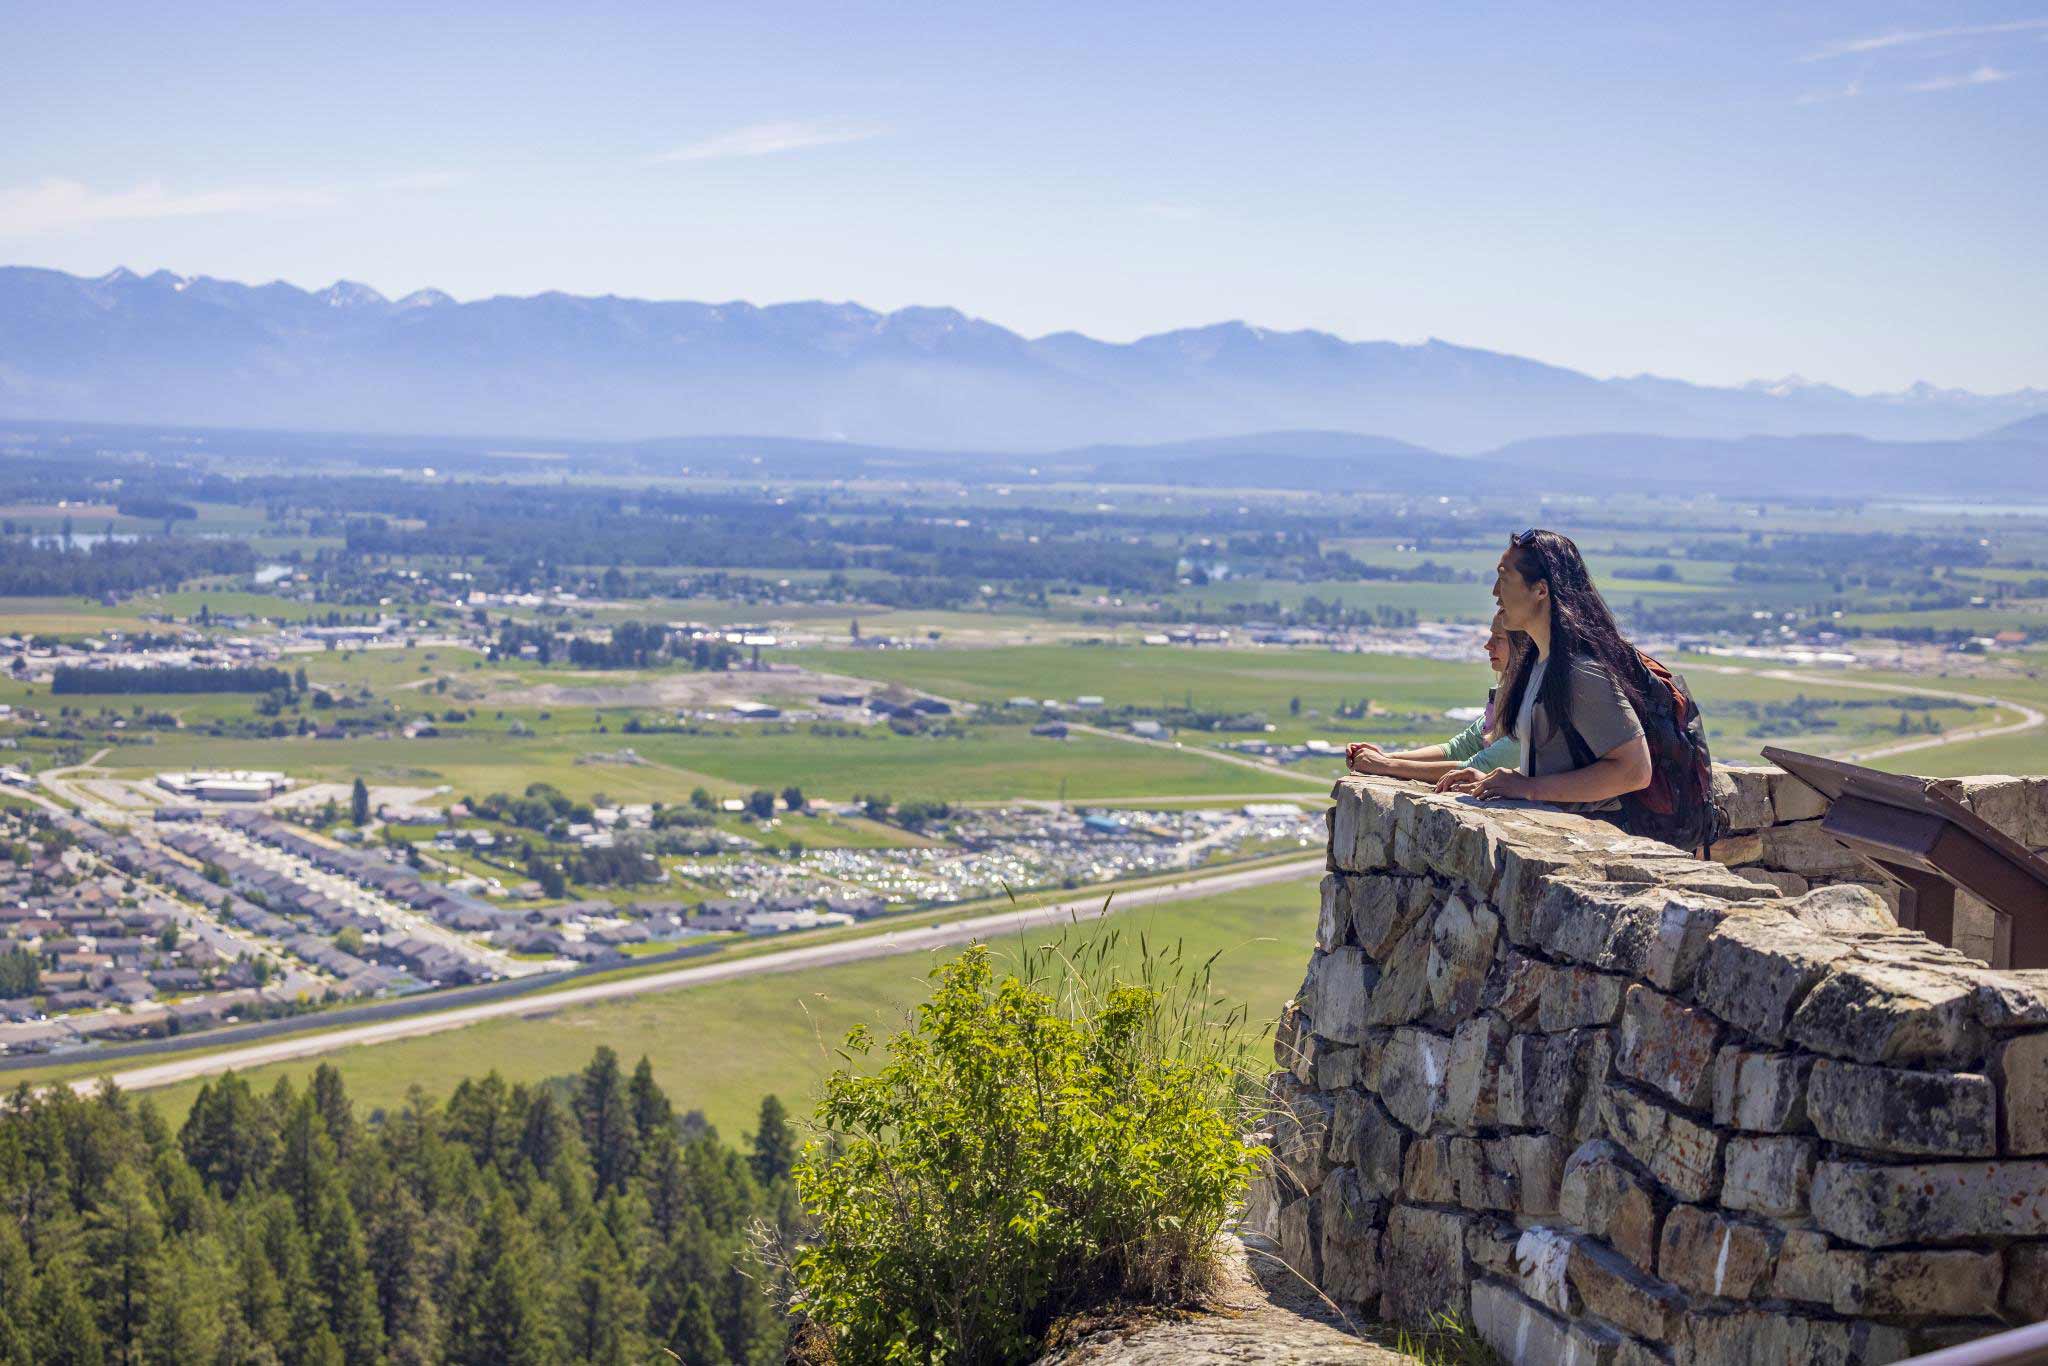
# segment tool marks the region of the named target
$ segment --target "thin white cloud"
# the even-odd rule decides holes
[[[2015,73],[1985,65],[1981,65],[1974,70],[1966,73],[1937,77],[1911,84],[1907,89],[1917,92],[1937,92],[1995,84],[2012,79]]]
[[[883,130],[878,128],[791,121],[754,123],[653,157],[655,162],[689,162],[719,159],[755,157],[793,150],[858,142],[878,136]]]
[[[1800,96],[1795,103],[1802,105],[1812,105],[1857,98],[1863,93],[1863,82],[1859,79],[1850,81],[1843,87],[1827,90],[1811,92]]]
[[[29,236],[110,222],[159,220],[186,217],[242,214],[329,207],[340,201],[340,192],[330,187],[246,187],[177,192],[154,180],[121,190],[98,190],[74,180],[54,178],[26,186],[0,190],[0,236]]]
[[[1821,61],[1843,56],[1862,54],[1943,39],[1991,36],[2048,29],[2048,17],[1991,24],[1958,26],[1919,30],[1898,30],[1828,43],[1799,59],[1806,62]]]

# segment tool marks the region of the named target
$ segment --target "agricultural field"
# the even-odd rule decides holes
[[[698,1109],[730,1139],[749,1127],[762,1094],[777,1093],[797,1113],[807,1113],[822,1078],[840,1061],[833,1051],[849,1029],[863,1023],[883,1032],[898,1026],[924,995],[926,975],[939,959],[925,953],[790,974],[771,974],[553,1012],[538,998],[530,1015],[372,1047],[341,1050],[319,1059],[340,1067],[361,1111],[398,1108],[414,1084],[439,1097],[460,1077],[494,1066],[510,1080],[536,1081],[577,1071],[600,1042],[614,1047],[628,1063],[645,1053],[679,1109]],[[1318,909],[1314,878],[1157,907],[1113,913],[1103,924],[1117,936],[1117,954],[1134,969],[1141,935],[1155,952],[1177,943],[1183,963],[1196,965],[1217,953],[1212,982],[1217,999],[1243,1005],[1253,1032],[1268,1027],[1300,983]],[[175,1128],[199,1088],[196,1081],[149,1093]],[[315,1060],[257,1068],[245,1075],[261,1090],[282,1073],[302,1085]],[[990,947],[1013,960],[1021,941],[998,941]]]

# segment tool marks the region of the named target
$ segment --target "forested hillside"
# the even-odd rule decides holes
[[[60,1087],[42,1096],[17,1090],[0,1114],[0,1361],[9,1366],[158,1362],[306,1366],[346,1363],[640,1363],[677,1357],[692,1364],[779,1362],[786,1330],[749,1252],[751,1227],[788,1230],[797,1210],[787,1177],[794,1146],[777,1100],[767,1099],[747,1156],[672,1107],[645,1061],[628,1077],[608,1047],[576,1078],[536,1087],[505,1084],[496,1073],[460,1083],[443,1107],[418,1092],[395,1114],[356,1115],[337,1070],[323,1065],[302,1092],[284,1081],[264,1096],[230,1073],[207,1087],[174,1133],[149,1102],[110,1090],[85,1100]]]

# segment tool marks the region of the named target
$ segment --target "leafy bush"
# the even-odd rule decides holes
[[[1024,955],[1016,973],[998,976],[987,947],[977,945],[933,971],[934,990],[910,1027],[887,1040],[887,1062],[868,1076],[855,1070],[875,1045],[865,1028],[847,1037],[846,1066],[829,1079],[817,1115],[822,1138],[809,1144],[793,1175],[815,1233],[792,1259],[797,1305],[845,1362],[999,1362],[1029,1359],[1049,1326],[1064,1315],[1113,1302],[1171,1302],[1200,1291],[1208,1276],[1216,1237],[1264,1153],[1244,1140],[1244,1012],[1213,1000],[1208,965],[1184,965],[1177,950],[1156,955],[1141,941],[1135,974],[1126,969],[1113,932],[1078,946],[1057,942]]]

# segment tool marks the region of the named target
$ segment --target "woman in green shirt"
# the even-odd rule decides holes
[[[1439,745],[1389,753],[1365,741],[1347,746],[1347,765],[1354,772],[1435,782],[1461,771],[1490,772],[1499,767],[1516,765],[1520,756],[1520,742],[1506,733],[1505,718],[1498,714],[1499,687],[1490,691],[1485,713],[1451,739]],[[1486,645],[1487,658],[1498,678],[1506,676],[1528,643],[1527,638],[1508,632],[1500,615],[1496,613]]]

